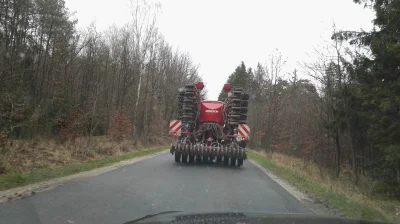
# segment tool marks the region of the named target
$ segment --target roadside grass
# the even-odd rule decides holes
[[[23,186],[47,180],[55,178],[62,177],[93,169],[102,167],[116,163],[124,160],[128,160],[136,157],[140,157],[148,155],[166,150],[169,146],[162,146],[164,147],[159,147],[145,150],[137,151],[125,154],[115,156],[111,156],[96,160],[81,163],[71,164],[66,165],[61,167],[53,168],[45,168],[26,173],[13,173],[2,175],[0,175],[0,191]]]
[[[128,139],[118,141],[109,136],[95,136],[90,138],[86,137],[82,137],[61,143],[55,138],[50,139],[40,138],[29,140],[10,140],[10,144],[0,148],[0,176],[13,173],[26,173],[47,168],[53,168],[62,167],[70,164],[74,164],[103,159],[107,157],[121,155],[152,147],[162,146],[167,144],[172,141],[166,137],[160,137],[155,141],[145,140],[139,141]],[[145,145],[142,141],[146,143]]]
[[[249,151],[248,156],[259,164],[285,180],[306,192],[325,201],[330,205],[336,208],[347,217],[359,219],[392,222],[400,222],[400,202],[395,200],[385,199],[370,196],[352,184],[348,174],[346,173],[341,174],[339,178],[335,178],[327,172],[321,175],[321,171],[315,164],[311,163],[306,164],[300,159],[276,153],[272,154],[261,153],[253,151]],[[360,185],[367,186],[373,184],[364,178],[360,181]]]

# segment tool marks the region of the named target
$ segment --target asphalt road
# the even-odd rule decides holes
[[[226,167],[217,165],[195,164],[175,164],[172,154],[163,154],[158,156],[93,177],[84,178],[76,180],[30,197],[8,203],[0,204],[0,223],[44,223],[65,223],[69,224],[92,223],[121,223],[141,217],[148,214],[175,210],[191,212],[226,211],[276,213],[312,213],[307,208],[263,172],[248,161],[244,161],[244,166],[237,168]]]

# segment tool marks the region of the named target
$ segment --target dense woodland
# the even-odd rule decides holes
[[[0,0],[0,147],[4,147],[12,139],[55,138],[61,142],[71,140],[79,136],[112,135],[119,138],[131,138],[149,142],[166,135],[168,120],[173,117],[178,88],[184,85],[201,79],[189,55],[178,51],[168,44],[156,27],[158,6],[141,1],[132,7],[132,21],[120,27],[112,26],[105,32],[98,32],[94,24],[83,31],[76,30],[76,22],[62,0]],[[285,63],[279,51],[273,52],[265,64],[260,64],[253,69],[240,64],[228,79],[229,83],[246,88],[251,97],[248,120],[252,129],[251,148],[301,157],[305,162],[316,162],[322,170],[329,170],[337,176],[344,172],[350,172],[356,186],[362,176],[376,180],[385,194],[399,195],[400,191],[400,1],[354,0],[358,4],[375,9],[374,29],[370,32],[334,30],[331,42],[312,53],[313,61],[300,64],[298,69],[289,74],[282,73]],[[219,100],[223,99],[226,93],[221,92]]]
[[[346,172],[351,174],[355,185],[358,185],[361,177],[367,177],[375,181],[373,188],[375,193],[399,197],[400,190],[400,47],[400,1],[364,1],[356,0],[355,2],[374,9],[376,16],[374,22],[374,30],[370,32],[346,31],[336,30],[334,25],[331,42],[315,50],[311,55],[312,61],[299,64],[299,68],[290,74],[282,74],[285,63],[282,55],[277,51],[272,53],[265,65],[259,64],[255,69],[247,68],[242,62],[229,77],[227,81],[237,86],[245,87],[250,94],[249,121],[252,132],[251,147],[269,152],[278,152],[303,158],[304,162],[316,162],[321,170],[321,176],[326,169],[338,176]],[[218,100],[224,100],[226,93],[221,92]]]
[[[197,69],[188,54],[179,52],[169,45],[159,32],[156,25],[159,6],[150,4],[145,1],[132,1],[132,21],[120,27],[114,26],[105,32],[98,32],[94,24],[83,31],[76,30],[76,22],[62,0],[0,0],[0,132],[4,143],[6,138],[13,139],[29,139],[37,137],[57,137],[62,141],[68,140],[81,136],[113,134],[117,137],[131,137],[146,141],[156,140],[155,136],[164,136],[168,127],[163,126],[172,116],[179,86],[199,80]]]

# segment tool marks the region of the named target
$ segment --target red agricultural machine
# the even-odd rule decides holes
[[[228,95],[224,102],[201,100],[201,90],[205,87],[201,81],[181,88],[178,96],[177,113],[177,120],[170,120],[169,131],[170,135],[176,136],[176,141],[171,147],[170,152],[175,155],[175,162],[191,163],[195,162],[214,163],[223,163],[224,165],[239,166],[243,165],[243,161],[247,158],[246,151],[246,144],[250,135],[250,127],[246,124],[247,116],[249,95],[244,92],[242,88],[232,88],[230,84],[225,84],[223,89]]]

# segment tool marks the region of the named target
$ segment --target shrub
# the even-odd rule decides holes
[[[1,131],[0,134],[0,148],[3,148],[7,146],[8,142],[8,133],[5,131]]]
[[[122,107],[121,109],[117,111],[113,114],[110,126],[108,131],[110,136],[114,139],[120,141],[126,139],[127,139],[131,136],[133,128],[131,121],[129,120],[124,111]]]
[[[77,107],[71,114],[68,119],[61,118],[57,118],[56,125],[60,127],[59,139],[61,142],[72,141],[82,136],[82,131],[86,130],[85,129],[84,126],[84,122],[82,121],[83,115],[83,110],[78,108]]]

